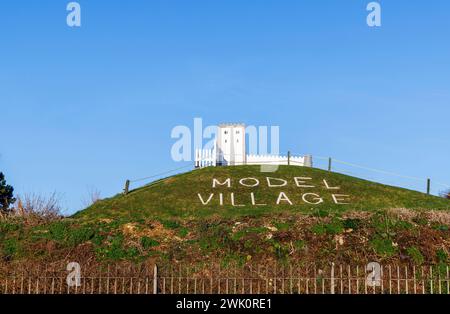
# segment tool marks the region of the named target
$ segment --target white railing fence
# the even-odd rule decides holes
[[[80,280],[76,286],[68,286],[67,279],[68,274],[62,267],[58,270],[40,269],[15,269],[11,272],[0,273],[0,294],[206,294],[227,294],[231,293],[250,294],[450,294],[450,275],[448,265],[415,266],[411,265],[380,265],[378,276],[365,265],[343,265],[333,264],[321,267],[316,265],[298,265],[294,263],[281,265],[273,264],[236,266],[204,265],[196,267],[191,265],[167,265],[160,267],[153,265],[138,265],[118,267],[111,265],[91,269],[87,272],[81,266]]]
[[[202,168],[212,166],[216,167],[216,162],[217,156],[215,147],[211,149],[196,149],[195,152],[195,167],[198,168]]]
[[[303,166],[312,167],[312,156],[301,156],[281,155],[275,155],[263,154],[259,155],[255,154],[247,154],[244,162],[232,160],[231,162],[229,156],[219,156],[214,148],[212,149],[196,149],[195,154],[195,168],[202,168],[211,166],[224,165],[261,165],[265,164],[276,165],[284,165]],[[243,158],[237,158],[241,160]]]

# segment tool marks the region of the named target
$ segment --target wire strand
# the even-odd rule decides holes
[[[422,182],[428,179],[411,176],[404,175],[389,171],[373,168],[352,163],[332,158],[331,160],[334,162],[352,167],[370,171],[375,172],[386,175],[402,178],[410,180],[420,181]],[[163,172],[153,175],[137,179],[131,180],[130,179],[130,183],[134,183],[155,178],[161,176],[180,170],[192,167],[192,165],[185,165],[187,166],[180,167]],[[252,165],[273,164],[277,165],[280,161],[270,161],[266,162],[244,163],[237,162],[235,165],[241,164],[244,165]],[[315,155],[311,155],[313,159],[329,160],[331,157],[327,157]],[[442,186],[446,188],[450,188],[449,184],[433,181],[433,184],[436,185]],[[364,175],[359,174],[355,174],[351,172],[345,171],[337,171],[343,173],[347,173],[356,176],[364,177]],[[293,160],[289,160],[291,164],[298,164],[302,162]],[[290,154],[291,157],[300,156],[305,156],[300,154],[292,154],[292,151]],[[369,179],[374,180],[374,177]],[[376,181],[383,181],[381,180],[375,180]],[[321,168],[319,167],[313,167],[316,168]]]
[[[150,176],[142,178],[131,180],[130,179],[130,183],[133,183],[142,181],[150,179],[167,174],[178,170],[184,169],[190,167],[192,167],[192,165],[188,165],[181,167],[170,170],[160,173]]]

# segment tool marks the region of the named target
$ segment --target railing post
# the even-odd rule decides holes
[[[332,166],[332,159],[333,158],[329,157],[328,164],[328,171],[331,172]]]
[[[291,153],[289,150],[288,153],[288,161],[287,162],[289,166],[290,164]]]
[[[334,270],[334,266],[335,266],[334,262],[332,263],[331,264],[331,271],[330,282],[331,288],[330,290],[331,294],[335,294],[335,283]]]
[[[429,195],[431,191],[431,180],[429,177],[427,180],[427,194]]]
[[[158,268],[156,264],[155,264],[154,268],[153,279],[153,294],[157,294],[158,292]]]
[[[124,189],[124,193],[125,195],[128,194],[129,190],[130,180],[126,180]]]

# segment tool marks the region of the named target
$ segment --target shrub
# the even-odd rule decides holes
[[[49,237],[53,240],[60,242],[61,242],[65,241],[69,233],[69,231],[70,223],[65,221],[59,221],[49,225],[48,229],[49,231]]]
[[[152,247],[158,246],[159,244],[159,242],[155,240],[148,237],[142,237],[140,242],[141,242],[142,247],[147,250],[148,249]]]
[[[383,238],[379,236],[375,236],[370,242],[371,245],[377,254],[378,254],[389,257],[395,254],[397,250],[397,248],[393,246],[393,244],[391,240],[386,238]]]
[[[106,246],[102,246],[96,249],[97,254],[101,257],[106,258],[113,260],[129,259],[133,259],[139,256],[139,251],[136,247],[132,247],[126,248],[124,245],[124,238],[122,234],[117,234],[111,239],[110,244]]]
[[[178,222],[170,220],[160,220],[161,223],[165,228],[170,229],[177,229],[181,226],[180,225]]]
[[[95,232],[93,228],[88,226],[83,226],[83,227],[72,229],[69,231],[67,239],[69,245],[74,246],[76,246],[90,240],[95,236]]]
[[[286,222],[275,222],[274,225],[279,231],[286,231],[290,229],[291,228],[291,224]]]
[[[19,252],[20,248],[20,245],[17,239],[15,238],[10,238],[5,240],[4,240],[2,244],[2,253],[3,257],[9,260],[9,259],[13,259]]]
[[[231,239],[235,241],[238,241],[245,237],[249,235],[256,234],[256,235],[263,234],[267,231],[265,227],[249,227],[247,228],[246,228],[236,232],[237,233],[232,234]]]
[[[413,224],[409,223],[411,222],[403,221],[397,221],[396,223],[395,221],[394,227],[399,230],[409,230],[413,228],[414,228]]]
[[[303,240],[296,240],[294,243],[294,247],[298,250],[300,250],[304,248],[305,248],[306,244],[307,243]]]
[[[185,228],[187,227],[183,227],[179,229],[178,235],[182,238],[183,238],[187,236],[189,232],[189,229]]]
[[[289,246],[286,244],[281,243],[276,241],[273,241],[272,244],[273,244],[274,252],[277,258],[281,260],[285,260],[288,258],[290,251]]]
[[[448,261],[448,256],[447,252],[443,249],[438,249],[436,252],[436,256],[438,260],[439,264],[440,263],[446,264]]]
[[[424,257],[420,251],[417,247],[414,246],[409,248],[408,247],[407,252],[408,256],[410,256],[416,265],[420,265],[424,263]]]
[[[318,209],[317,211],[313,212],[313,214],[312,215],[316,217],[323,218],[323,217],[327,217],[329,216],[329,212],[323,209]]]
[[[311,230],[316,234],[330,234],[332,235],[342,233],[344,230],[344,226],[342,222],[338,219],[334,219],[329,223],[327,224],[321,223],[313,226]]]
[[[38,223],[47,222],[55,220],[62,218],[62,209],[60,205],[60,201],[58,196],[55,192],[48,197],[43,196],[35,194],[26,194],[23,196],[18,196],[16,205],[14,209],[14,215],[25,218],[28,223]]]
[[[13,232],[21,229],[23,226],[22,222],[17,222],[10,220],[6,220],[4,221],[0,221],[0,234],[3,233]]]
[[[355,230],[360,226],[361,222],[361,220],[359,219],[352,219],[348,218],[343,221],[343,227],[346,229],[351,229]]]
[[[14,188],[11,186],[6,184],[5,176],[1,171],[0,173],[0,215],[9,214],[11,210],[10,207],[15,201],[13,194]]]

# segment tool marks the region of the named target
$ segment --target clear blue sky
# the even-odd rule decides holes
[[[281,132],[281,150],[325,156],[421,178],[431,177],[434,181],[450,183],[450,18],[450,2],[446,0],[418,1],[402,0],[382,1],[382,28],[368,28],[366,21],[368,0],[291,0],[245,1],[241,0],[103,1],[80,0],[82,11],[82,28],[74,29],[66,26],[66,0],[13,0],[0,2],[0,125],[2,137],[0,144],[0,168],[19,193],[60,193],[69,213],[80,209],[89,187],[97,187],[105,197],[120,192],[125,179],[142,177],[181,166],[171,160],[170,149],[174,142],[169,135],[175,125],[192,125],[193,117],[203,117],[205,125],[231,121],[257,125],[279,125]]]

